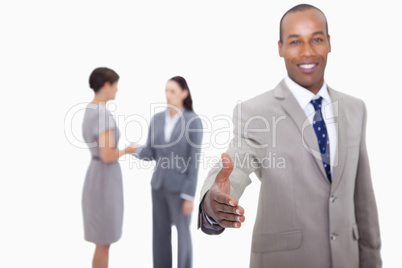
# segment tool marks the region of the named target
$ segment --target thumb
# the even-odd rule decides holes
[[[222,183],[229,179],[229,177],[233,170],[233,162],[229,154],[227,153],[223,153],[221,156],[223,167],[216,177],[215,182],[220,183]]]

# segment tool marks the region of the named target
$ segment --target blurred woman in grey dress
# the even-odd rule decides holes
[[[123,150],[118,150],[117,146],[119,141],[120,133],[112,115],[106,107],[106,102],[115,99],[119,77],[117,73],[110,69],[106,68],[97,68],[91,73],[89,81],[90,87],[95,93],[94,99],[87,107],[84,117],[83,124],[83,136],[85,141],[89,147],[91,155],[91,161],[87,171],[84,186],[82,200],[85,240],[95,243],[96,247],[93,259],[93,267],[107,267],[110,244],[119,240],[122,233],[123,209],[123,195],[122,174],[118,160],[121,155],[135,152],[135,146],[131,144]]]

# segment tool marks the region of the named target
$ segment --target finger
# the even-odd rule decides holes
[[[217,213],[222,212],[224,213],[237,214],[236,207],[229,206],[225,204],[220,203],[216,203],[214,211]]]
[[[216,177],[215,183],[216,182],[225,182],[229,177],[233,170],[233,162],[229,154],[227,153],[223,153],[221,156],[222,163],[223,167]]]
[[[223,166],[224,174],[228,176],[229,176],[233,169],[233,162],[231,156],[227,153],[222,153],[221,157]]]
[[[216,193],[217,194],[213,195],[213,200],[219,203],[225,204],[234,207],[236,207],[238,203],[236,199],[229,195],[225,193],[220,191],[216,191]]]
[[[220,213],[231,214],[235,216],[243,216],[244,214],[244,209],[241,207],[234,207],[228,206],[224,204],[219,204],[219,202],[216,206],[215,211],[215,213],[219,214]]]
[[[224,220],[221,221],[217,223],[219,224],[219,225],[224,228],[240,228],[242,224],[240,222],[236,222]]]
[[[225,220],[227,221],[236,222],[240,222],[240,223],[245,221],[245,216],[243,215],[241,216],[229,213],[226,213],[220,212],[216,214],[219,221]]]

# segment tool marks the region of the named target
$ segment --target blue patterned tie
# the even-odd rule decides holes
[[[315,111],[315,114],[313,120],[313,127],[315,131],[317,138],[319,147],[321,154],[323,164],[329,181],[332,182],[331,170],[330,167],[330,156],[329,139],[327,131],[326,125],[323,119],[321,109],[322,97],[319,98],[311,101],[311,103],[314,107]]]

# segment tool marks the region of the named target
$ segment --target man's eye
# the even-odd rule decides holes
[[[291,41],[290,44],[294,45],[295,44],[299,44],[299,41],[297,40],[293,40],[295,41]]]
[[[321,42],[324,41],[320,38],[316,38],[315,37],[314,42]]]

